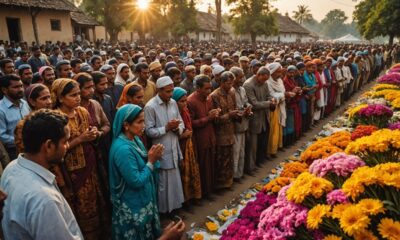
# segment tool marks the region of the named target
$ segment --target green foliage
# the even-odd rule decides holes
[[[186,0],[170,0],[168,8],[169,9],[167,17],[167,21],[171,32],[174,37],[180,37],[185,35],[190,32],[197,31],[198,27],[196,20],[197,11],[195,7],[195,2],[192,0],[189,2]]]
[[[358,28],[363,36],[368,39],[371,39],[378,36],[389,36],[389,43],[392,44],[393,38],[400,35],[400,0],[363,0],[357,5],[355,10],[353,14],[354,18],[357,22]]]
[[[303,24],[311,21],[314,20],[312,15],[310,11],[311,10],[307,8],[309,7],[305,5],[299,5],[297,11],[293,11],[294,15],[294,19],[300,24]]]
[[[236,33],[239,34],[250,34],[253,45],[256,41],[256,37],[262,35],[269,36],[278,34],[278,29],[273,11],[272,11],[268,0],[227,0],[227,3],[231,5],[234,4],[234,7],[231,9],[231,13],[230,17]]]
[[[336,9],[329,11],[325,17],[321,22],[322,26],[323,26],[321,32],[324,35],[330,38],[336,38],[341,37],[341,33],[346,32],[346,27],[345,22],[348,18],[345,14],[345,12],[341,10],[337,9]]]

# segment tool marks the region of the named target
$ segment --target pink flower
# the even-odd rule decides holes
[[[360,167],[365,166],[365,162],[364,162],[357,156],[352,155],[348,155],[344,153],[337,153],[327,157],[329,158],[315,160],[309,167],[309,171],[319,177],[324,177],[329,173],[333,173],[338,176],[346,177],[350,174],[356,169]]]
[[[345,194],[342,190],[338,189],[336,190],[334,190],[327,194],[327,203],[331,205],[333,205],[337,203],[348,203],[349,201]]]
[[[379,78],[378,81],[380,83],[392,84],[396,85],[400,85],[400,73],[396,72],[391,72]]]

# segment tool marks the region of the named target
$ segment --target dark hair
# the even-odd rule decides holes
[[[202,74],[195,76],[194,82],[196,86],[197,89],[199,89],[203,87],[205,83],[211,83],[211,82],[210,78],[206,75]]]
[[[172,78],[177,75],[182,73],[181,72],[177,67],[172,67],[170,68],[169,68],[166,74],[168,76],[171,78]]]
[[[33,74],[33,78],[32,79],[31,84],[34,84],[42,81],[42,77],[40,76],[39,72],[37,72]]]
[[[84,86],[84,84],[88,82],[93,81],[93,80],[92,76],[88,73],[84,72],[82,72],[77,74],[72,78],[79,83],[79,86],[81,90],[83,86]]]
[[[11,75],[7,75],[0,77],[0,83],[1,87],[7,88],[11,85],[11,81],[19,81],[21,80],[19,76],[15,74],[9,74]]]
[[[57,147],[60,140],[65,137],[65,132],[64,128],[68,123],[68,117],[64,114],[58,111],[51,110],[47,109],[43,109],[36,111],[26,117],[24,123],[22,131],[22,139],[26,154],[27,153],[36,153],[40,152],[41,147],[47,140],[51,140]]]
[[[19,77],[20,76],[23,74],[24,70],[28,69],[32,69],[30,65],[28,65],[24,66],[25,64],[24,65],[23,64],[21,68],[21,65],[18,70]]]
[[[139,63],[137,64],[136,64],[135,68],[135,72],[138,73],[142,73],[140,72],[144,69],[148,69],[149,67],[147,63]]]
[[[129,96],[133,97],[134,96],[141,90],[144,89],[139,85],[133,84],[135,85],[130,86],[130,87],[127,92],[126,94]]]
[[[26,51],[20,51],[19,54],[20,58],[21,57],[28,54],[27,53]]]
[[[36,45],[32,47],[31,51],[33,52],[39,50],[40,50],[40,48]]]
[[[98,84],[102,78],[106,77],[107,76],[103,73],[99,71],[95,71],[91,73],[91,74],[94,84]]]
[[[0,68],[3,69],[4,69],[6,64],[8,63],[12,63],[13,62],[12,59],[6,58],[1,60],[0,61]]]
[[[100,56],[96,55],[93,55],[91,59],[90,60],[90,64],[93,65],[96,60],[100,60],[101,61],[102,60]]]
[[[72,68],[75,68],[77,64],[82,64],[82,60],[80,59],[74,59],[70,61],[70,64]]]
[[[63,54],[66,55],[67,53],[71,53],[72,55],[72,50],[68,48],[63,50]],[[71,60],[71,64],[72,66],[72,62]]]

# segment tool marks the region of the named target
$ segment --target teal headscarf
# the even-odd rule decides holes
[[[187,91],[184,89],[180,87],[175,87],[173,93],[172,97],[176,102],[180,100],[183,96],[187,95]]]
[[[113,139],[121,138],[130,143],[137,151],[142,157],[147,158],[147,151],[142,142],[138,136],[135,136],[133,140],[132,141],[130,140],[123,134],[122,129],[124,122],[129,121],[131,121],[137,117],[138,115],[142,110],[142,108],[136,105],[132,104],[125,104],[125,105],[119,108],[116,114],[113,124]]]

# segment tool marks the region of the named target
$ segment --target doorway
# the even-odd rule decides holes
[[[6,21],[9,35],[9,39],[10,41],[19,42],[22,40],[21,35],[20,19],[18,18],[6,18]]]

